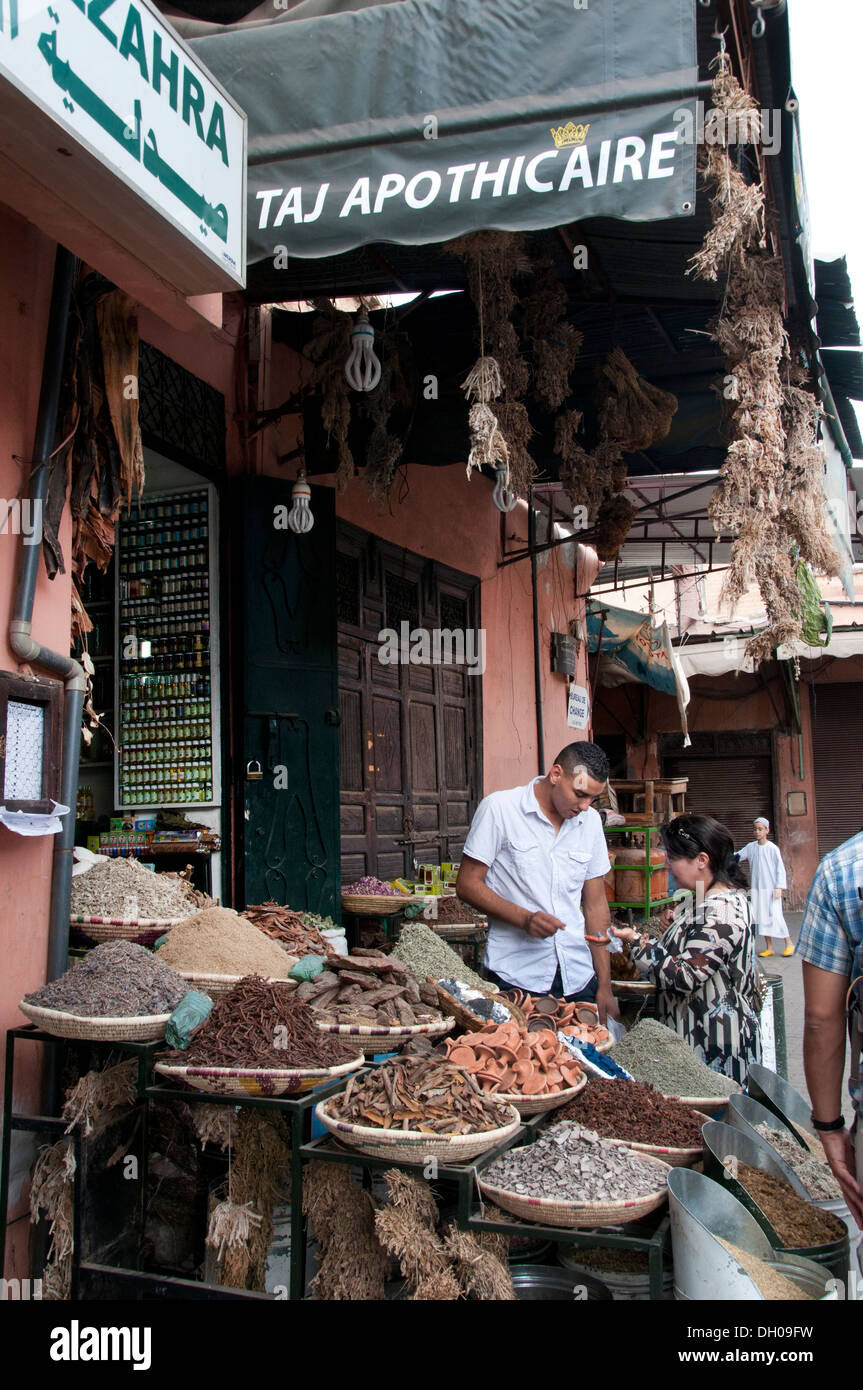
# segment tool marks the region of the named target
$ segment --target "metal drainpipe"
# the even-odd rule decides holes
[[[546,771],[544,749],[544,731],[542,707],[542,693],[538,604],[538,589],[536,548],[536,514],[533,505],[531,488],[528,501],[528,545],[531,556],[531,570],[535,693],[538,769],[539,776],[543,776]]]
[[[60,800],[72,809],[62,820],[63,830],[54,837],[53,863],[46,979],[51,981],[66,970],[72,870],[81,725],[87,680],[82,666],[72,657],[55,653],[32,638],[31,627],[41,545],[23,545],[10,626],[9,645],[20,660],[64,678],[65,686]],[[29,497],[43,508],[47,492],[49,457],[54,447],[71,297],[76,270],[76,258],[59,244],[57,249],[35,435]]]

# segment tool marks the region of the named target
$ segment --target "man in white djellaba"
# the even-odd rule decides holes
[[[762,957],[775,955],[772,945],[772,938],[785,941],[784,957],[794,955],[794,950],[782,909],[782,891],[787,888],[787,879],[782,857],[777,845],[768,839],[770,826],[767,818],[759,817],[754,820],[755,840],[744,846],[738,853],[739,860],[748,862],[750,867],[751,898],[753,923],[766,939],[766,949],[758,954]]]

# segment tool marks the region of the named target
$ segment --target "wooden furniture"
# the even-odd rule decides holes
[[[688,778],[623,780],[613,779],[609,784],[616,795],[620,814],[624,815],[627,826],[639,824],[658,825],[674,818],[685,811],[685,795],[688,784]]]

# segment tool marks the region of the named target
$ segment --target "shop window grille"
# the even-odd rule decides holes
[[[413,629],[419,626],[419,591],[418,584],[387,572],[386,577],[386,626],[398,630],[402,621],[408,622]]]
[[[469,620],[467,600],[445,593],[440,595],[440,625],[442,629],[467,631]]]
[[[145,440],[156,448],[167,446],[167,451],[182,455],[192,463],[201,463],[216,471],[223,470],[225,465],[225,408],[223,395],[149,344],[141,342],[139,353],[139,421]]]
[[[358,627],[360,623],[360,566],[358,557],[337,552],[336,559],[336,588],[338,620],[348,625]]]

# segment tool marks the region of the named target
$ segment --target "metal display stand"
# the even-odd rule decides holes
[[[302,1096],[277,1098],[225,1096],[155,1083],[152,1064],[163,1043],[81,1042],[104,1052],[124,1052],[138,1057],[138,1101],[143,1103],[142,1162],[138,1208],[138,1237],[143,1237],[147,1211],[148,1106],[150,1102],[239,1106],[280,1111],[291,1119],[291,1242],[289,1300],[300,1301],[305,1295],[307,1232],[302,1208],[304,1163],[321,1160],[361,1169],[368,1185],[373,1175],[393,1168],[415,1175],[425,1172],[421,1165],[392,1158],[375,1158],[342,1146],[331,1136],[311,1139],[312,1108],[345,1088],[349,1077],[343,1077]],[[458,1226],[469,1231],[485,1231],[571,1245],[626,1250],[647,1254],[651,1300],[662,1299],[663,1259],[671,1243],[668,1211],[662,1210],[640,1236],[610,1228],[572,1229],[527,1223],[519,1219],[489,1220],[475,1190],[476,1176],[509,1149],[535,1140],[546,1117],[542,1115],[526,1119],[515,1133],[473,1161],[459,1166],[437,1161],[433,1182],[455,1187]],[[129,1267],[81,1259],[81,1211],[86,1195],[82,1178],[82,1133],[78,1124],[69,1132],[77,1165],[73,1185],[73,1254],[69,1298],[78,1300],[82,1284],[91,1279],[108,1279],[158,1298],[273,1301],[272,1296]],[[11,1137],[15,1131],[32,1131],[62,1137],[67,1125],[61,1118],[20,1114],[11,1109],[16,1042],[34,1041],[55,1046],[73,1041],[47,1034],[32,1025],[7,1031],[2,1152],[0,1159],[0,1262],[5,1258]],[[372,1070],[372,1062],[352,1076]]]
[[[659,867],[651,863],[651,855],[653,847],[653,837],[659,833],[659,828],[653,825],[629,825],[621,827],[605,827],[605,836],[636,833],[645,835],[645,863],[643,867],[636,865],[626,865],[628,871],[645,873],[645,895],[643,900],[629,901],[613,900],[609,902],[609,907],[629,910],[630,924],[633,911],[643,912],[645,919],[650,917],[654,908],[667,905],[676,899],[668,893],[664,896],[653,898],[650,891],[652,874]]]
[[[483,1205],[475,1190],[476,1177],[506,1151],[536,1139],[546,1115],[523,1119],[521,1128],[512,1136],[476,1159],[463,1165],[448,1165],[438,1161],[432,1184],[447,1183],[455,1186],[457,1194],[457,1221],[460,1228],[470,1231],[487,1231],[505,1235],[583,1246],[625,1250],[647,1254],[651,1300],[661,1301],[663,1296],[663,1260],[670,1247],[670,1218],[666,1207],[640,1225],[649,1227],[647,1233],[640,1235],[626,1234],[614,1228],[570,1229],[530,1223],[514,1218],[495,1221],[485,1218]],[[394,1168],[414,1176],[425,1173],[421,1165],[390,1159],[374,1158],[343,1147],[331,1135],[305,1144],[301,1151],[303,1159],[337,1163],[362,1170],[369,1175]]]
[[[343,1077],[298,1097],[221,1096],[206,1092],[155,1083],[153,1069],[156,1053],[164,1048],[164,1042],[135,1043],[79,1041],[104,1052],[124,1052],[138,1057],[137,1099],[143,1103],[142,1154],[138,1216],[139,1237],[143,1236],[147,1210],[148,1102],[178,1101],[186,1105],[204,1104],[277,1110],[289,1117],[291,1128],[291,1250],[289,1299],[301,1300],[305,1291],[306,1235],[302,1209],[302,1173],[305,1142],[310,1139],[312,1107],[343,1089],[349,1077]],[[239,1298],[272,1301],[271,1296],[130,1268],[81,1259],[81,1210],[85,1195],[81,1178],[81,1131],[77,1124],[70,1132],[76,1159],[76,1171],[73,1185],[74,1235],[70,1298],[78,1299],[81,1282],[89,1277],[112,1278],[136,1288],[149,1290],[154,1296]],[[27,1040],[56,1046],[76,1041],[48,1034],[31,1025],[7,1031],[2,1151],[0,1158],[0,1268],[4,1267],[8,1206],[10,1149],[12,1131],[36,1131],[63,1137],[67,1122],[58,1117],[35,1116],[13,1112],[12,1103],[16,1042]]]

